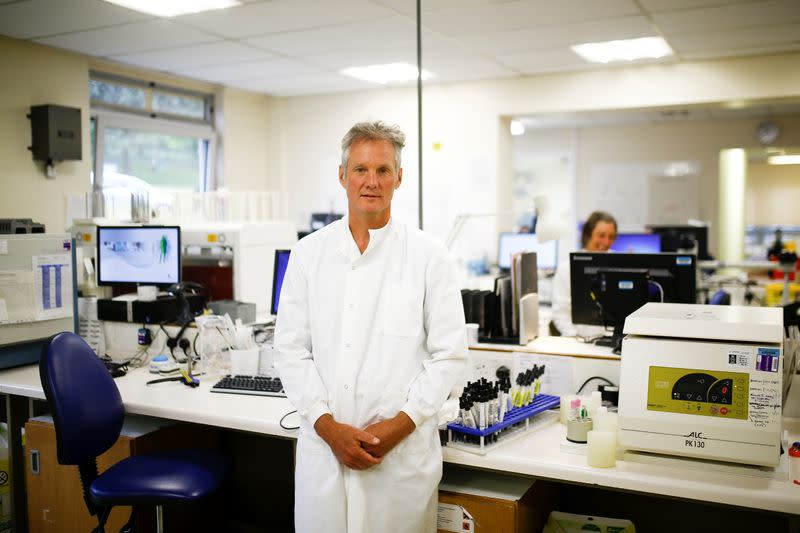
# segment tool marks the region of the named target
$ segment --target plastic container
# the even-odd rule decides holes
[[[800,442],[794,442],[792,446],[789,450],[790,474],[790,480],[795,487],[800,487]]]
[[[588,432],[587,459],[588,465],[593,467],[606,468],[615,466],[616,454],[616,434],[610,432],[593,430]]]

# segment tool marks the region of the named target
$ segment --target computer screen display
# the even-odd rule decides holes
[[[557,265],[557,241],[554,240],[543,243],[539,242],[535,233],[515,233],[505,232],[500,234],[498,250],[498,267],[504,270],[510,270],[511,266],[511,259],[514,254],[522,252],[537,252],[537,267],[540,269],[555,269]]]
[[[275,254],[273,276],[273,282],[271,306],[271,315],[277,315],[282,285],[290,255],[290,250],[276,250]]]
[[[636,253],[661,253],[661,236],[656,233],[619,233],[610,249],[617,252]]]
[[[661,236],[661,250],[664,252],[675,252],[681,250],[691,250],[696,244],[697,250],[697,256],[699,260],[706,260],[713,259],[709,253],[708,244],[708,226],[702,226],[676,225],[671,226],[665,225],[649,225],[647,229]]]
[[[599,253],[570,253],[572,323],[580,324],[622,327],[626,316],[648,301],[675,303],[696,303],[696,259],[694,255],[673,253],[645,254]],[[636,308],[631,308],[633,301],[639,302]]]
[[[180,226],[97,226],[97,252],[96,256],[98,285],[110,285],[120,283],[133,283],[153,285],[170,285],[180,282],[181,277],[180,244]]]

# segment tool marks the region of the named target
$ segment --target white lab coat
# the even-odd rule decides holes
[[[454,271],[445,248],[420,231],[392,221],[379,230],[370,230],[370,243],[362,256],[344,218],[300,240],[293,248],[282,288],[275,335],[276,363],[289,400],[296,406],[301,418],[296,461],[295,523],[297,532],[423,532],[436,530],[436,504],[442,465],[436,415],[465,366],[467,351],[464,314]],[[361,428],[396,415],[401,409],[414,421],[417,429],[384,457],[382,463],[365,471],[352,470],[340,464],[325,441],[316,434],[313,425],[322,414],[331,413],[335,420]]]
[[[552,308],[552,321],[562,336],[578,336],[589,338],[605,335],[607,333],[605,328],[601,326],[583,325],[576,325],[572,323],[570,265],[569,259],[559,262],[553,281]]]

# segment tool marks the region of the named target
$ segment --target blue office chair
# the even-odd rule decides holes
[[[110,448],[119,437],[125,413],[121,397],[113,378],[89,346],[78,335],[66,332],[55,335],[42,348],[39,369],[42,385],[53,416],[56,435],[57,457],[60,464],[78,466],[85,502],[91,515],[98,517],[98,525],[91,533],[103,533],[112,507],[119,505],[133,505],[132,515],[120,533],[132,533],[138,508],[142,505],[156,505],[157,532],[163,532],[163,505],[195,501],[211,494],[220,486],[228,470],[228,460],[211,450],[190,450],[128,457],[98,475],[96,458]]]

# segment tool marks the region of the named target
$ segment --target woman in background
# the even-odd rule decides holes
[[[553,313],[552,324],[560,335],[567,336],[596,337],[605,334],[605,328],[599,326],[579,325],[573,325],[571,318],[571,297],[570,266],[569,259],[558,264],[553,284],[552,309]],[[613,216],[606,212],[600,211],[595,211],[588,218],[583,227],[581,238],[582,252],[607,252],[615,241],[617,234],[617,223]]]

